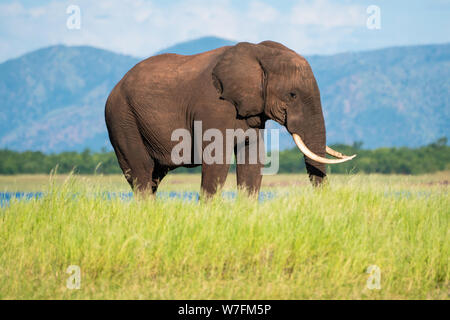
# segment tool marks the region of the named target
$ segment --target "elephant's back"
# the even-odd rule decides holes
[[[140,62],[131,69],[124,78],[128,78],[132,82],[137,79],[144,84],[163,84],[165,88],[179,84],[188,82],[193,80],[200,75],[206,70],[212,68],[212,65],[215,64],[218,58],[228,47],[222,47],[213,50],[193,55],[182,55],[171,53],[166,53],[150,57]]]
[[[191,101],[198,98],[199,93],[205,93],[205,83],[211,84],[211,71],[217,60],[227,47],[223,47],[214,50],[195,55],[181,55],[169,53],[153,56],[140,62],[135,66],[124,76],[119,85],[129,101],[133,101],[139,105],[146,105],[150,103],[156,108],[161,109],[168,109],[178,108]]]

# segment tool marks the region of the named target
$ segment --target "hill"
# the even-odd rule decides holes
[[[88,147],[96,150],[109,145],[107,138],[103,112],[106,99],[110,91],[116,83],[133,65],[137,63],[138,59],[90,47],[76,47],[54,46],[32,52],[19,58],[8,61],[0,65],[0,121],[2,125],[0,129],[0,147],[16,150],[40,150],[45,152],[67,150],[80,150]]]
[[[203,37],[201,38],[176,44],[167,48],[157,52],[156,54],[169,53],[175,53],[179,54],[188,55],[197,54],[202,52],[207,51],[224,46],[233,45],[237,42],[216,37]]]
[[[450,137],[450,44],[387,48],[371,51],[323,56],[306,57],[312,66],[320,87],[329,143],[350,143],[361,140],[366,148],[407,146],[414,147],[428,144],[443,136]],[[103,116],[104,103],[111,89],[130,68],[141,59],[86,46],[78,47],[54,46],[41,49],[0,64],[0,147],[15,150],[37,150],[48,152],[74,150],[110,148]],[[230,40],[208,37],[179,44],[161,51],[188,54],[209,50],[219,46],[232,44]],[[280,139],[281,149],[293,147],[292,138],[283,129]],[[267,127],[279,127],[272,121]]]

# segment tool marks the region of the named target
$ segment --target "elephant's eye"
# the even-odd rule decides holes
[[[290,92],[289,96],[290,96],[291,99],[296,99],[297,96],[295,92]]]

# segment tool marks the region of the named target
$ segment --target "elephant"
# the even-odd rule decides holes
[[[344,155],[326,146],[326,133],[318,85],[311,68],[305,58],[283,45],[273,41],[264,41],[257,44],[242,42],[193,55],[160,54],[141,61],[125,74],[112,90],[105,105],[105,118],[109,136],[120,166],[132,189],[139,194],[154,195],[161,181],[168,172],[180,166],[191,167],[201,165],[201,191],[209,197],[224,185],[230,164],[225,161],[219,163],[193,162],[175,163],[170,153],[178,142],[172,139],[173,130],[180,128],[192,133],[196,120],[201,122],[203,132],[213,128],[226,135],[227,129],[258,130],[264,129],[267,120],[274,120],[286,128],[303,154],[307,172],[314,187],[320,185],[326,177],[326,165],[351,160],[354,156]],[[258,193],[261,185],[263,164],[260,158],[256,163],[247,161],[251,145],[246,138],[244,143],[232,141],[235,154],[237,148],[247,152],[246,160],[236,166],[237,185],[251,194]],[[204,150],[208,143],[201,141],[200,146]],[[326,152],[338,159],[325,158]],[[194,157],[195,151],[193,147],[189,157]],[[257,143],[263,138],[258,134]]]

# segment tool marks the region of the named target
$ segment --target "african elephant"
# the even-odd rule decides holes
[[[353,158],[341,154],[326,146],[326,133],[318,86],[308,62],[299,54],[279,43],[271,41],[265,41],[258,44],[243,42],[194,55],[163,54],[154,56],[140,62],[129,71],[112,90],[106,102],[105,115],[109,136],[122,170],[133,190],[143,193],[153,194],[167,172],[180,166],[192,167],[200,164],[185,163],[177,164],[171,159],[171,151],[178,142],[170,138],[176,128],[183,128],[192,133],[194,121],[201,121],[203,131],[214,128],[225,134],[226,129],[263,129],[267,120],[271,119],[286,127],[299,148],[304,153],[307,172],[313,185],[319,185],[327,174],[325,164],[345,162]],[[214,194],[225,181],[230,166],[226,163],[207,163],[202,161],[201,190],[208,195]],[[261,160],[256,163],[244,162],[236,166],[237,184],[251,193],[258,193],[261,183]],[[250,152],[249,145],[247,141],[239,147]],[[326,152],[339,159],[325,159]],[[205,148],[208,143],[202,142],[201,147]]]

